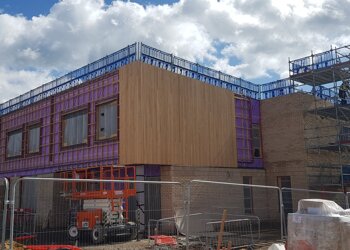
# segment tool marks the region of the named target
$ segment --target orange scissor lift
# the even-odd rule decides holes
[[[94,244],[103,242],[106,236],[128,236],[132,239],[136,238],[137,227],[134,222],[129,221],[129,209],[128,198],[136,195],[136,185],[132,182],[113,182],[113,180],[124,180],[131,181],[136,179],[136,170],[134,166],[100,166],[90,168],[78,169],[62,173],[60,177],[71,179],[86,179],[111,180],[111,182],[84,182],[78,181],[64,182],[64,190],[63,195],[72,202],[70,203],[78,205],[70,212],[70,224],[68,230],[68,237],[72,240],[76,240],[83,233],[89,233]]]

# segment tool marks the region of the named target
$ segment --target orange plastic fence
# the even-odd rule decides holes
[[[28,250],[83,250],[80,248],[75,246],[67,245],[33,245],[29,246],[26,246],[25,249]]]
[[[172,246],[177,245],[177,242],[175,238],[171,236],[161,235],[154,235],[156,236],[151,236],[149,237],[155,241],[155,245],[161,245]]]

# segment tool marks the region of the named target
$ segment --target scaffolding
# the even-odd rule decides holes
[[[139,42],[135,43],[75,70],[67,74],[52,81],[27,92],[0,105],[0,116],[2,116],[34,103],[38,102],[49,97],[99,77],[136,61],[140,61],[181,75],[201,81],[201,82],[226,89],[240,95],[248,96],[255,99],[260,99],[260,85],[255,84],[245,80],[201,65],[162,51]]]
[[[350,100],[346,100],[347,103],[341,101],[338,94],[342,83],[350,79],[350,45],[338,48],[332,48],[328,51],[323,52],[298,59],[289,61],[289,67],[290,79],[293,83],[293,86],[300,85],[306,85],[310,87],[314,100],[310,108],[305,111],[304,128],[305,144],[307,155],[306,165],[307,165],[308,180],[310,188],[341,190],[345,190],[346,187],[350,187],[349,175],[350,171]]]

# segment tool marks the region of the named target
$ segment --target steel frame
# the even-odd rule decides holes
[[[350,45],[298,59],[289,62],[290,79],[283,79],[260,85],[221,72],[184,59],[162,51],[139,42],[137,42],[67,74],[41,86],[8,101],[0,105],[0,116],[16,110],[66,90],[107,73],[120,68],[135,61],[139,61],[183,75],[216,86],[227,89],[236,93],[256,99],[266,99],[281,95],[286,95],[298,91],[294,81],[309,84],[316,80],[317,83],[322,84],[327,83],[332,76],[332,72],[335,70],[342,76],[335,79],[338,80],[345,77],[350,78],[350,73],[343,70],[350,68]],[[326,89],[314,90],[324,98],[331,97],[332,94]]]
[[[8,101],[0,105],[0,116],[37,102],[48,97],[69,89],[85,82],[103,75],[107,73],[120,68],[135,61],[139,61],[183,75],[209,84],[227,89],[239,94],[242,94],[256,99],[260,99],[260,86],[248,81],[209,68],[189,61],[138,42],[137,42],[80,68],[52,81]]]
[[[325,122],[316,123],[312,120],[313,125],[306,121],[304,129],[307,135],[305,138],[305,144],[308,158],[307,163],[307,167],[311,167],[309,178],[309,185],[313,186],[316,183],[324,188],[334,188],[338,186],[344,189],[343,165],[349,165],[349,159],[344,158],[348,151],[348,142],[343,139],[349,136],[342,131],[344,127],[350,127],[350,105],[340,105],[338,95],[339,86],[342,81],[350,79],[350,45],[339,48],[331,48],[330,50],[305,57],[294,60],[289,60],[289,72],[291,81],[296,85],[304,84],[312,87],[312,93],[314,97],[314,108],[306,111],[307,114],[319,118]],[[318,159],[317,155],[323,152],[336,155],[329,156],[332,161],[327,164]],[[336,129],[334,133],[330,127],[330,123]],[[339,177],[340,184],[333,183]],[[320,99],[326,100],[322,106]],[[316,178],[316,181],[311,181],[311,178]],[[318,173],[317,166],[319,167]]]

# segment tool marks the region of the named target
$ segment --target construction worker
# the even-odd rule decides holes
[[[339,97],[341,100],[341,105],[343,105],[347,104],[347,102],[346,98],[348,95],[348,91],[350,90],[350,86],[348,81],[346,80],[347,81],[343,81],[343,82],[339,88]]]

